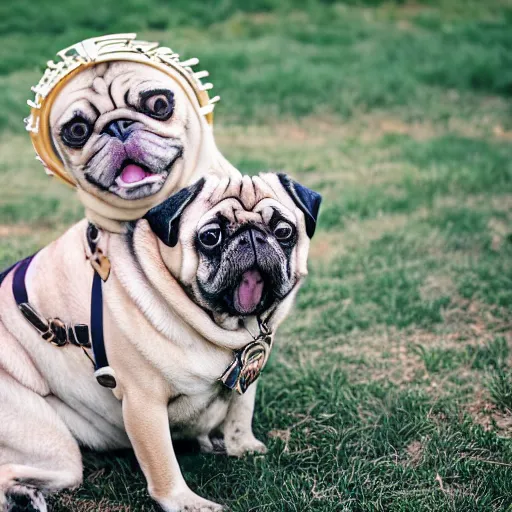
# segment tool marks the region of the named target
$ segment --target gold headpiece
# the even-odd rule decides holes
[[[49,120],[51,106],[58,93],[71,78],[86,68],[103,62],[124,60],[148,64],[164,72],[171,70],[178,73],[190,85],[196,96],[200,107],[200,114],[204,116],[210,126],[213,122],[213,110],[220,97],[216,96],[210,99],[207,91],[214,86],[210,83],[202,83],[201,79],[209,76],[207,71],[194,72],[191,68],[200,62],[196,57],[181,62],[179,55],[166,47],[161,47],[156,43],[135,40],[137,34],[114,34],[85,40],[60,51],[56,55],[61,59],[57,62],[48,61],[46,70],[38,84],[32,88],[36,98],[27,102],[31,109],[30,116],[25,119],[26,128],[30,134],[37,158],[44,166],[47,174],[56,176],[74,187],[75,181],[66,171],[54,148],[51,138]]]

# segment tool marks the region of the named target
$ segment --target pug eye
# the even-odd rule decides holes
[[[220,226],[217,224],[209,224],[202,228],[198,234],[198,238],[201,244],[206,248],[210,249],[215,247],[221,242],[222,238],[222,234]]]
[[[292,227],[289,223],[284,221],[280,221],[275,227],[273,232],[275,237],[278,241],[283,242],[288,241],[292,237],[294,232]]]
[[[62,127],[61,132],[61,138],[66,145],[72,148],[79,148],[83,147],[90,136],[92,132],[92,126],[87,120],[80,116],[76,116]]]
[[[162,91],[164,92],[153,93],[143,99],[142,106],[143,112],[152,117],[159,120],[166,120],[170,118],[174,110],[174,99],[172,91]]]

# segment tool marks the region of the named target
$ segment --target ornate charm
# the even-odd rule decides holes
[[[267,361],[271,350],[272,339],[270,335],[266,334],[261,334],[257,339],[247,345],[242,349],[235,351],[235,357],[233,361],[223,374],[220,379],[229,389],[234,389],[240,394],[244,394],[250,385],[257,380]]]
[[[95,271],[99,274],[102,280],[105,281],[108,279],[110,273],[111,267],[110,261],[107,256],[104,255],[101,249],[98,248],[92,256],[90,260],[91,265]]]
[[[101,235],[101,231],[96,226],[91,223],[89,223],[87,230],[87,240],[90,252],[91,253],[89,258],[92,267],[99,275],[104,282],[107,280],[110,274],[111,264],[109,259],[98,246]]]

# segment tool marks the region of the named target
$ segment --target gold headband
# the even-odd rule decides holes
[[[169,74],[170,70],[179,74],[191,87],[198,101],[200,114],[204,116],[210,126],[213,122],[213,110],[220,97],[216,96],[210,99],[207,91],[214,86],[210,83],[202,83],[201,79],[209,76],[207,71],[194,72],[191,68],[200,62],[196,57],[181,62],[179,56],[169,48],[161,47],[156,43],[135,40],[137,34],[114,34],[85,40],[60,51],[56,55],[61,59],[57,62],[48,61],[46,70],[38,84],[32,88],[36,98],[27,102],[31,109],[30,116],[25,119],[26,128],[30,134],[37,157],[49,175],[54,175],[71,186],[75,186],[75,180],[65,169],[53,146],[50,132],[49,117],[52,104],[62,87],[75,75],[87,68],[103,62],[118,61],[129,61],[147,64]]]

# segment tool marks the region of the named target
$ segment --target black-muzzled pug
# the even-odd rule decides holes
[[[42,493],[79,485],[83,476],[79,445],[98,450],[132,447],[147,479],[149,493],[165,511],[219,511],[223,507],[199,497],[186,485],[176,459],[172,440],[181,437],[196,438],[204,451],[215,451],[211,434],[222,432],[226,453],[236,457],[248,452],[265,452],[265,446],[251,433],[257,378],[265,362],[277,327],[289,312],[300,284],[306,274],[309,243],[314,231],[321,197],[283,175],[267,174],[222,181],[213,176],[181,191],[148,213],[125,234],[105,233],[100,242],[111,260],[111,275],[103,285],[103,327],[107,356],[118,385],[112,390],[101,387],[94,379],[92,365],[79,346],[57,347],[45,341],[19,312],[11,291],[13,271],[5,276],[0,288],[0,455],[0,506],[7,507],[7,494],[29,494],[35,507],[46,510]],[[88,253],[85,221],[74,226],[58,240],[39,252],[31,263],[26,280],[29,302],[45,318],[58,317],[67,324],[89,323],[92,271],[83,253]],[[265,348],[262,358],[261,346],[253,338],[261,338]]]

